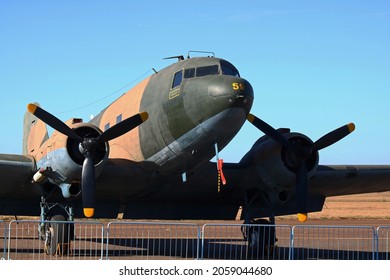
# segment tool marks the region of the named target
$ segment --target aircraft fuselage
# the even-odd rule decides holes
[[[239,77],[238,72],[230,63],[221,59],[210,57],[205,58],[194,58],[181,61],[172,65],[149,77],[114,102],[90,122],[97,125],[102,131],[128,117],[142,111],[148,112],[150,118],[145,123],[126,134],[110,141],[110,158],[128,159],[134,161],[147,161],[155,163],[163,174],[183,172],[206,160],[210,160],[215,154],[215,142],[220,150],[227,145],[243,125],[250,110],[253,102],[253,90],[249,82]]]

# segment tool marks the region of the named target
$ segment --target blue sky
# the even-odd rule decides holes
[[[21,153],[23,118],[28,103],[37,101],[46,109],[64,121],[72,117],[80,117],[88,120],[90,115],[94,115],[139,81],[140,77],[152,74],[152,67],[158,70],[172,63],[161,58],[181,54],[186,55],[189,50],[207,50],[232,62],[255,89],[255,99],[252,112],[276,128],[287,127],[307,135],[315,141],[326,133],[350,121],[356,123],[356,131],[348,137],[320,152],[320,164],[390,164],[390,1],[283,1],[277,0],[225,1],[114,1],[40,1],[0,0],[0,80],[2,132],[0,139],[1,153]],[[262,134],[248,122],[220,156],[226,161],[238,161]]]

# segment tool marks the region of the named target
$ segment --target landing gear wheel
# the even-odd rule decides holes
[[[275,244],[277,240],[275,232],[275,228],[271,222],[265,219],[251,220],[251,223],[257,226],[247,226],[242,228],[244,238],[247,242],[247,253],[248,259],[274,259],[275,255]]]
[[[74,228],[73,224],[66,223],[67,219],[61,215],[55,215],[46,223],[45,228],[46,228],[45,233],[45,251],[47,255],[68,255],[70,252],[70,243],[73,236],[73,228]]]

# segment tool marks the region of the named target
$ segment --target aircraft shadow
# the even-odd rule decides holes
[[[185,239],[171,238],[142,238],[138,239],[132,238],[112,238],[108,239],[94,238],[83,239],[77,237],[72,243],[71,249],[62,256],[66,257],[80,259],[178,259],[209,259],[232,260],[267,259],[276,260],[316,260],[320,259],[327,260],[370,260],[374,259],[383,260],[390,260],[390,252],[380,252],[326,249],[310,248],[291,248],[287,246],[280,246],[276,245],[270,248],[249,248],[246,243],[241,239],[204,239],[202,245],[202,240],[195,238]],[[41,259],[52,258],[52,256],[41,256],[46,254],[42,244],[40,246],[12,248],[12,246],[6,250],[9,254],[11,259],[30,259],[29,255]],[[5,257],[5,249],[0,247],[0,258],[3,251]],[[31,244],[41,241],[31,238]],[[87,243],[95,245],[89,246],[85,246]]]
[[[122,238],[120,239],[108,239],[106,255],[108,259],[117,258],[135,258],[133,259],[142,258],[140,259],[149,258],[154,259],[158,258],[177,259],[175,258],[192,259],[196,259],[200,248],[198,239],[185,239],[153,238],[143,238],[139,239],[129,238]]]

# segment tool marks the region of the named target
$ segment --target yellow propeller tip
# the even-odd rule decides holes
[[[34,104],[31,103],[27,105],[27,110],[31,113],[33,114],[37,108],[38,106]]]
[[[306,222],[307,220],[308,214],[306,213],[298,213],[297,217],[299,222]]]
[[[85,217],[90,218],[94,216],[94,208],[84,208],[84,213]]]
[[[355,124],[354,123],[350,123],[349,122],[348,127],[349,132],[353,132],[355,129]]]
[[[248,114],[247,119],[249,122],[253,123],[254,119],[255,119],[254,115],[250,114]]]
[[[145,122],[148,118],[149,117],[147,112],[142,112],[139,114],[143,122]]]

